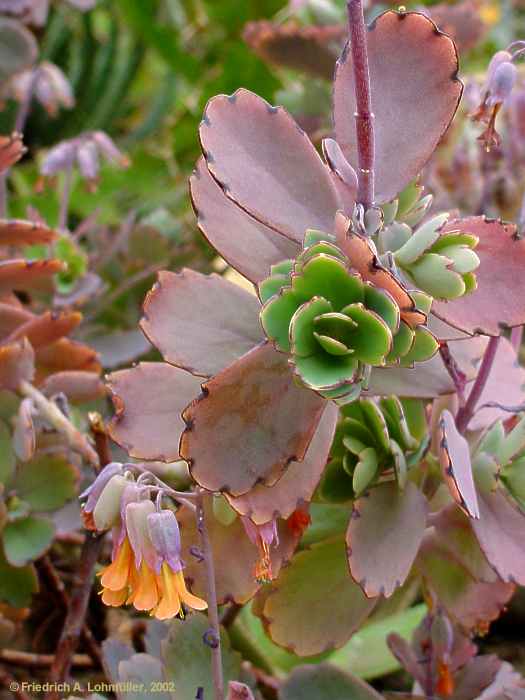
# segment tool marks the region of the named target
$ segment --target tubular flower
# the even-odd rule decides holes
[[[254,568],[254,578],[259,583],[268,583],[273,580],[273,576],[270,549],[271,545],[277,546],[279,543],[279,538],[277,528],[277,523],[275,518],[269,522],[259,525],[254,524],[248,517],[242,516],[241,520],[249,538],[258,548],[260,557]]]
[[[112,462],[105,466],[97,476],[95,480],[78,498],[86,500],[82,508],[82,516],[85,528],[93,531],[107,529],[118,521],[120,506],[120,498],[124,489],[130,482],[122,475],[122,463]]]
[[[114,530],[113,536],[115,545],[111,564],[100,573],[102,586],[102,599],[105,604],[117,607],[124,604],[132,604],[137,610],[146,611],[158,619],[168,619],[183,613],[181,603],[195,609],[202,610],[206,608],[206,602],[188,592],[182,572],[183,566],[179,556],[180,550],[180,538],[178,526],[175,516],[171,511],[155,512],[155,505],[149,500],[129,502],[125,508],[125,518],[122,522],[120,531]],[[159,535],[159,527],[163,530]]]

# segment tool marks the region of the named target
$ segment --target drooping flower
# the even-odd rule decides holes
[[[124,509],[124,519],[121,524],[121,530],[115,530],[113,534],[115,544],[111,563],[100,573],[102,587],[102,599],[105,604],[112,606],[131,604],[139,611],[149,611],[151,615],[158,619],[168,619],[183,613],[182,604],[201,611],[207,607],[206,602],[190,593],[187,589],[182,571],[183,564],[180,558],[180,536],[178,524],[172,511],[165,510],[157,511],[150,499],[129,502]]]
[[[279,545],[279,537],[277,527],[277,522],[275,518],[268,522],[260,525],[255,524],[247,517],[240,517],[247,535],[254,545],[256,545],[259,551],[259,559],[254,569],[254,579],[260,583],[267,583],[273,580],[271,556],[270,547]]]
[[[61,108],[72,109],[75,104],[73,92],[68,79],[61,69],[56,65],[48,61],[42,61],[39,65],[14,75],[6,86],[3,92],[4,96],[10,96],[21,103],[33,96],[47,112],[50,117],[55,117]]]

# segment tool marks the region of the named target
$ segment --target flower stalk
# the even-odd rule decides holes
[[[456,419],[456,425],[459,432],[464,433],[468,427],[468,425],[475,411],[476,407],[486,385],[492,369],[496,355],[500,340],[500,336],[495,337],[491,337],[487,345],[480,367],[479,371],[469,395],[464,405],[458,412]]]
[[[372,112],[366,29],[362,4],[362,0],[348,0],[347,4],[348,12],[350,36],[350,44],[352,53],[356,104],[356,113],[355,113],[358,155],[358,189],[357,202],[362,204],[365,209],[369,208],[374,202],[374,161],[375,157],[374,116]]]
[[[211,649],[212,665],[212,674],[214,690],[214,700],[224,700],[224,684],[219,620],[217,600],[213,554],[206,521],[203,500],[203,492],[199,490],[197,505],[197,525],[201,539],[202,551],[206,568],[208,615],[213,640],[209,634],[207,642]]]

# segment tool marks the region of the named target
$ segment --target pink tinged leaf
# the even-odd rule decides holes
[[[353,215],[357,192],[358,182],[356,173],[354,169],[345,158],[339,145],[334,139],[328,138],[323,140],[322,144],[323,154],[330,169],[333,182],[338,192],[343,210],[346,215],[351,217]]]
[[[486,630],[488,624],[499,616],[514,592],[515,586],[498,580],[491,583],[478,582],[469,572],[450,552],[439,544],[432,535],[428,534],[425,538],[418,554],[417,565],[429,588],[452,619],[468,630]],[[475,524],[481,521],[470,521]]]
[[[368,33],[368,51],[373,111],[375,119],[376,202],[383,202],[392,199],[419,173],[432,154],[455,114],[462,92],[462,83],[457,79],[458,61],[455,46],[451,39],[439,31],[431,20],[419,13],[386,11],[370,25]],[[354,112],[356,111],[351,53],[347,46],[339,60],[336,73],[334,97],[334,115],[337,140],[349,162],[357,168],[357,147]],[[417,109],[409,105],[418,105]]]
[[[416,364],[414,368],[374,368],[369,385],[369,394],[381,396],[395,394],[399,396],[419,398],[433,398],[441,395],[455,393],[455,386],[439,354],[424,363]],[[467,380],[471,381],[477,375],[476,367],[479,363],[488,340],[480,338],[471,339],[451,344],[449,349],[460,370],[465,373]]]
[[[35,373],[34,360],[35,360],[34,351],[29,342],[25,338],[20,342],[0,346],[0,388],[16,391],[22,381],[32,381]]]
[[[26,337],[35,349],[49,345],[63,337],[68,335],[78,326],[82,319],[82,313],[71,311],[54,312],[47,311],[38,316],[34,315],[28,320],[13,331],[5,342],[13,342],[18,340],[23,337]]]
[[[211,376],[222,370],[251,349],[262,340],[262,331],[259,319],[260,304],[255,296],[217,275],[206,276],[188,269],[178,273],[160,272],[157,282],[147,296],[144,305],[144,316],[141,322],[142,329],[150,341],[160,352],[167,362],[200,376]]]
[[[231,96],[219,95],[208,103],[200,129],[200,139],[209,170],[229,198],[259,221],[301,244],[306,230],[312,228],[330,232],[333,227],[333,219],[339,203],[329,172],[306,135],[282,107],[273,107],[260,97],[242,88]]]
[[[33,403],[31,399],[27,398],[21,401],[15,422],[15,426],[13,434],[13,448],[18,458],[23,462],[29,461],[34,455],[36,447],[36,434],[33,419]]]
[[[81,403],[103,398],[107,392],[103,381],[96,373],[84,371],[65,371],[52,374],[46,378],[41,387],[41,391],[47,396],[53,396],[61,393],[65,394],[70,402],[77,403]]]
[[[439,458],[445,482],[453,498],[466,515],[472,518],[479,518],[479,508],[473,476],[470,454],[470,449],[467,441],[457,430],[454,418],[450,411],[446,410],[441,413],[439,426],[440,430],[440,439]]]
[[[495,680],[503,662],[496,655],[480,655],[469,662],[464,668],[460,670],[455,679],[455,688],[453,696],[454,700],[472,700],[472,698],[479,698],[482,692],[490,686]]]
[[[442,232],[457,230],[477,236],[480,240],[475,250],[480,260],[480,266],[476,269],[477,288],[472,292],[450,303],[444,302],[434,302],[432,309],[434,314],[455,328],[470,334],[478,333],[491,336],[499,336],[502,332],[502,327],[513,327],[525,324],[525,308],[522,302],[525,291],[525,279],[523,275],[525,264],[525,240],[516,238],[517,229],[515,224],[505,224],[497,220],[489,220],[481,216],[449,221]]]
[[[254,572],[260,556],[259,550],[248,538],[240,519],[236,517],[232,524],[226,525],[214,517],[210,499],[206,499],[205,509],[212,548],[216,562],[228,562],[227,566],[216,566],[216,582],[219,604],[232,601],[243,605],[252,598],[261,586],[255,579]],[[191,583],[192,592],[197,595],[206,597],[206,573],[203,563],[196,558],[194,552],[201,547],[201,540],[196,523],[195,513],[185,506],[177,511],[177,517],[181,528],[182,542],[182,558],[185,564],[184,576],[187,581]],[[289,560],[298,543],[298,536],[291,532],[282,520],[279,524],[279,545],[270,547],[271,568],[274,575],[278,575],[282,565]]]
[[[414,484],[410,483],[401,492],[395,481],[376,486],[366,495],[355,501],[346,537],[348,560],[352,577],[359,584],[366,595],[370,598],[381,595],[388,597],[406,580],[415,558],[425,530],[428,506],[425,497]]]
[[[497,406],[483,407],[488,403],[495,402],[504,406],[519,405],[523,403],[523,388],[525,384],[525,369],[520,366],[516,353],[508,339],[501,337],[491,372],[477,405],[478,409],[469,423],[469,430],[475,431],[486,428],[500,418],[507,419],[510,414]],[[472,387],[468,386],[466,392],[467,398]],[[480,363],[475,363],[477,369]]]
[[[211,491],[224,491],[233,496],[245,494],[259,482],[270,487],[280,478],[290,463],[303,460],[321,417],[325,401],[314,393],[295,384],[286,356],[276,352],[270,344],[263,342],[203,385],[203,393],[184,412],[183,416],[187,426],[181,438],[180,455],[189,462],[191,475],[201,486]]]
[[[14,290],[18,291],[22,290],[33,289],[51,288],[51,282],[53,275],[65,269],[61,260],[38,260],[30,261],[22,259],[12,259],[0,262],[0,294],[5,294]]]
[[[525,531],[525,515],[518,507],[513,504],[503,490],[500,489],[494,492],[479,495],[480,519],[471,523],[481,548],[491,565],[503,581],[525,585],[525,541],[523,535]]]
[[[0,174],[4,172],[19,160],[27,150],[23,144],[21,135],[15,132],[14,132],[9,136],[0,136]]]
[[[56,231],[40,223],[16,219],[0,219],[0,245],[19,246],[23,246],[39,244],[47,244],[56,239],[57,235]]]
[[[366,598],[359,586],[352,581],[348,574],[344,541],[340,536],[317,544],[296,554],[288,567],[284,568],[272,588],[262,600],[257,612],[273,642],[300,656],[309,656],[341,647],[362,624],[376,604],[376,600]]]
[[[13,303],[0,302],[0,339],[3,341],[14,331],[20,326],[24,324],[33,318],[34,314],[24,308],[21,304]]]
[[[176,461],[179,457],[179,440],[185,425],[181,417],[182,410],[200,392],[200,381],[188,373],[165,363],[141,363],[131,369],[118,371],[108,376],[109,389],[112,393],[116,414],[110,425],[110,436],[133,457],[140,459],[167,461]]]
[[[275,485],[270,488],[260,485],[255,486],[245,494],[236,498],[227,495],[228,502],[240,515],[247,516],[256,524],[267,522],[275,516],[286,519],[299,507],[310,501],[326,464],[334,433],[338,415],[338,408],[332,403],[327,403],[318,427],[307,451],[303,462],[292,462],[284,474]]]
[[[432,524],[434,528],[434,537],[439,546],[449,551],[452,555],[476,580],[488,583],[496,581],[498,577],[481,550],[480,546],[472,528],[471,519],[453,503],[452,503],[433,516]]]
[[[346,34],[346,28],[342,25],[314,26],[300,26],[294,21],[279,25],[266,21],[249,22],[244,28],[243,37],[247,44],[264,60],[272,64],[303,72],[313,77],[331,80],[333,76],[337,54]]]
[[[251,281],[256,283],[268,277],[271,266],[285,259],[295,258],[300,249],[299,243],[291,241],[249,215],[227,197],[208,171],[205,160],[201,157],[190,180],[190,192],[200,231],[223,258],[234,268]]]

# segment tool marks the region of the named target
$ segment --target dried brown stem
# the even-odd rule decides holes
[[[8,649],[2,649],[0,652],[0,662],[8,663],[14,666],[26,668],[49,668],[55,663],[56,656],[49,654],[40,654]],[[85,654],[74,654],[71,659],[71,664],[76,667],[81,668],[93,668],[93,661],[89,655]]]
[[[374,203],[374,169],[375,151],[374,128],[374,115],[372,111],[370,81],[367,46],[367,35],[362,4],[362,0],[347,0],[350,35],[350,46],[352,54],[356,104],[356,111],[355,115],[358,157],[358,190],[357,201],[367,208]]]

